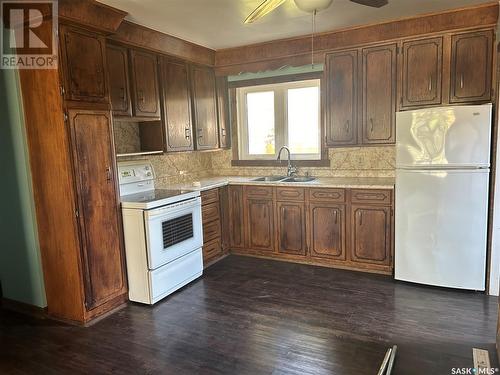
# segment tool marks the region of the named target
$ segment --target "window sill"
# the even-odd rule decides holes
[[[237,166],[260,167],[287,167],[287,161],[285,160],[280,161],[276,160],[232,160],[231,163],[232,166]],[[300,167],[330,167],[330,159],[323,159],[321,160],[292,160],[292,165]]]

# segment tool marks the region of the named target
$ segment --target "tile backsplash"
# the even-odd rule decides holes
[[[232,150],[218,150],[216,151],[194,152],[187,152],[125,158],[119,158],[119,160],[134,160],[147,159],[151,160],[157,176],[158,185],[184,183],[198,180],[205,177],[230,175],[235,176],[248,176],[282,174],[286,173],[286,161],[283,162],[283,167],[231,167]],[[359,147],[337,148],[329,150],[330,167],[305,167],[299,168],[298,173],[303,176],[307,171],[311,175],[319,177],[394,177],[395,171],[395,146],[381,146],[379,147]]]

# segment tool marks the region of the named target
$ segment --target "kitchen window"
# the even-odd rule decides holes
[[[297,160],[321,160],[321,146],[320,115],[321,111],[320,100],[320,79],[311,79],[299,81],[236,88],[238,119],[238,147],[240,160],[275,160],[281,146],[288,146],[291,151],[291,158]]]

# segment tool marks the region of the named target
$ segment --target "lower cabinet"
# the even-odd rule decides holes
[[[203,242],[203,247],[202,251],[203,255],[203,262],[205,267],[224,255],[222,244],[222,224],[221,201],[219,189],[217,188],[201,192],[202,208]]]
[[[311,203],[309,207],[310,227],[310,240],[311,244],[310,249],[310,253],[311,257],[341,260],[346,260],[346,227],[345,206],[336,204],[326,203]]]
[[[306,255],[307,246],[306,237],[305,203],[301,202],[276,202],[277,220],[277,224],[278,248],[277,246],[278,253],[285,254],[302,255]]]
[[[71,136],[76,186],[78,193],[78,218],[81,236],[82,263],[82,269],[85,285],[85,305],[88,310],[93,310],[117,297],[124,295],[128,291],[125,277],[124,256],[121,240],[121,216],[116,179],[115,162],[112,137],[111,112],[106,111],[84,110],[69,110],[68,115]]]
[[[273,201],[270,200],[247,198],[245,202],[246,222],[246,247],[250,249],[273,252],[274,250],[274,238]]]
[[[259,256],[290,261],[388,274],[392,274],[393,266],[393,226],[392,189],[295,188],[291,187],[253,186],[229,186],[228,206],[230,223],[230,249],[238,254]]]
[[[391,207],[363,206],[353,205],[351,211],[351,229],[352,235],[351,256],[351,260],[356,262],[372,264],[377,264],[390,266],[391,262]]]

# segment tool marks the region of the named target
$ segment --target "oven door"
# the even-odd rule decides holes
[[[145,222],[149,269],[153,270],[201,247],[203,242],[202,233],[201,208],[201,198],[195,198],[150,210],[145,212]]]

